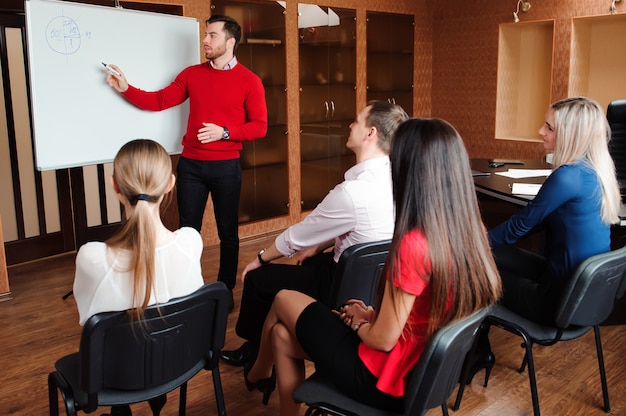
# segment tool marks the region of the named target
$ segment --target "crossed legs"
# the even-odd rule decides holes
[[[276,371],[280,404],[280,416],[298,415],[300,410],[300,404],[295,403],[292,398],[292,392],[305,380],[305,372],[304,359],[308,358],[300,345],[296,336],[296,323],[303,310],[310,304],[316,302],[314,298],[296,291],[282,290],[276,296],[263,326],[258,357],[254,365],[248,374],[248,380],[254,382],[271,376],[273,365]]]

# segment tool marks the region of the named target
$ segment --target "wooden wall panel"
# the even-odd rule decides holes
[[[303,3],[318,3],[327,6],[356,9],[360,22],[367,10],[414,14],[416,27],[414,70],[414,115],[440,117],[452,123],[463,136],[471,157],[541,158],[544,154],[543,145],[535,143],[495,140],[495,118],[499,24],[512,22],[512,14],[517,4],[517,0],[450,0],[443,2],[436,0],[330,0],[326,1],[302,0]],[[553,76],[550,94],[552,101],[568,96],[568,84],[572,17],[609,14],[609,0],[589,0],[574,2],[565,2],[561,0],[529,0],[532,7],[528,13],[519,13],[521,22],[555,20]],[[290,161],[289,186],[299,191],[299,161],[298,121],[299,107],[297,38],[288,34],[286,43],[287,51],[287,88],[290,143]],[[298,221],[305,213],[292,208],[290,216],[246,225],[241,228],[241,238],[269,233]],[[210,2],[202,0],[183,0],[185,15],[205,19],[210,15]],[[217,238],[210,205],[203,226],[205,244],[217,243]],[[286,19],[287,27],[294,27],[298,18],[294,9],[288,7]],[[359,69],[356,86],[365,86],[365,74]],[[291,192],[290,204],[299,204],[299,192]],[[364,91],[357,91],[357,104],[362,106],[365,95]],[[619,13],[626,13],[626,5],[622,1],[616,5]],[[364,68],[363,57],[358,55],[358,68]],[[360,54],[363,50],[364,36],[357,47]],[[356,30],[360,34],[365,33],[361,22]],[[150,0],[159,3],[170,3],[165,0]],[[287,0],[287,4],[296,4],[295,0]]]
[[[491,0],[451,0],[444,2],[429,0],[434,9],[432,24],[433,29],[432,60],[433,81],[432,86],[432,115],[448,120],[458,129],[465,141],[471,157],[541,158],[544,154],[542,143],[535,143],[495,140],[495,120],[499,24],[513,22],[512,12],[516,10],[517,0],[502,0],[495,2]],[[572,30],[571,19],[577,17],[600,15],[608,15],[611,2],[607,0],[589,0],[573,2],[558,0],[529,0],[531,8],[527,13],[519,12],[520,22],[554,20],[554,55],[551,91],[551,102],[567,97]],[[626,4],[622,1],[616,5],[618,13],[626,13]]]

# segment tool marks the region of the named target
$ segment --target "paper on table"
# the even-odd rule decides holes
[[[512,189],[512,194],[523,195],[537,195],[537,194],[541,187],[541,184],[514,183],[513,182]]]
[[[507,171],[499,172],[495,172],[495,174],[504,176],[512,178],[526,178],[533,177],[548,176],[552,173],[552,169],[510,169]]]

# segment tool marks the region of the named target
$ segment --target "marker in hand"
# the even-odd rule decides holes
[[[107,64],[106,64],[103,62],[101,62],[102,64],[108,72],[112,74],[117,76],[121,76],[121,73],[120,73],[112,68]]]

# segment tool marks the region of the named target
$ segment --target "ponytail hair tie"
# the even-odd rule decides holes
[[[147,201],[149,202],[151,198],[151,196],[147,194],[137,194],[135,197],[136,201]]]

